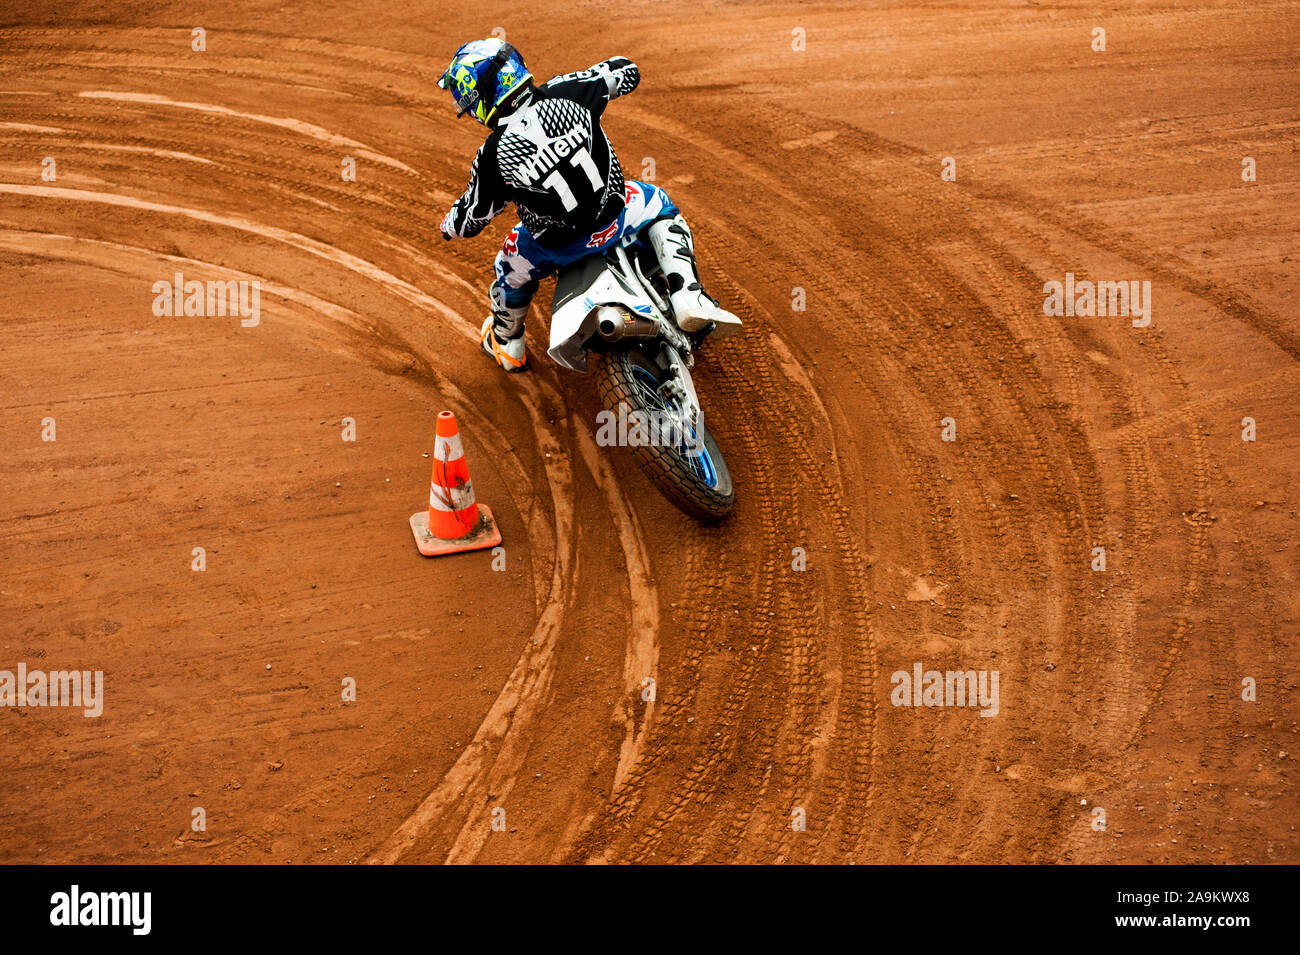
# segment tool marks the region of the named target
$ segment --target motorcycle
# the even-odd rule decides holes
[[[602,444],[617,443],[631,446],[638,465],[658,490],[683,512],[703,522],[716,522],[728,515],[734,500],[734,486],[727,464],[707,426],[691,374],[695,352],[714,329],[712,321],[696,333],[684,333],[672,316],[668,287],[655,252],[634,232],[605,253],[579,260],[559,271],[554,295],[548,355],[563,367],[586,374],[589,352],[597,355],[598,386],[606,414],[596,439]]]

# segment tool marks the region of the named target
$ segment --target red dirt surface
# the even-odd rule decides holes
[[[0,14],[0,443],[0,668],[103,669],[103,717],[47,707],[0,710],[0,862],[1296,862],[1300,341],[1297,229],[1297,3],[1152,2],[1115,7],[960,0],[951,4],[729,3],[379,4],[358,2],[8,3]],[[720,528],[697,527],[658,496],[623,449],[595,446],[595,384],[545,360],[546,309],[533,309],[533,374],[506,377],[475,351],[492,257],[511,215],[471,242],[442,243],[436,224],[463,184],[481,134],[433,85],[456,45],[502,26],[541,78],[624,53],[641,65],[642,87],[607,110],[606,124],[630,177],[654,172],[693,225],[707,287],[746,320],[746,333],[702,352],[696,380],[739,489],[734,513]],[[457,412],[476,489],[504,532],[504,571],[487,551],[428,561],[417,554],[406,520],[425,500],[436,411]],[[154,317],[151,285],[174,274],[262,282],[261,319]],[[914,666],[999,671],[999,713],[891,705],[892,673]],[[1043,315],[1044,282],[1078,278],[1151,281],[1153,321]],[[342,157],[357,158],[357,181],[340,179]]]

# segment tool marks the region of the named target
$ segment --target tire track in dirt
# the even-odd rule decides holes
[[[1208,522],[1205,516],[1210,503],[1210,474],[1217,466],[1209,456],[1203,427],[1195,413],[1207,400],[1182,400],[1174,410],[1158,416],[1148,413],[1135,389],[1129,389],[1130,417],[1142,426],[1129,425],[1119,433],[1131,482],[1137,486],[1130,500],[1138,501],[1130,510],[1136,517],[1138,559],[1129,562],[1136,568],[1145,564],[1141,555],[1154,535],[1155,521],[1150,509],[1153,489],[1147,434],[1159,433],[1172,425],[1183,425],[1192,451],[1190,531],[1180,584],[1181,604],[1160,659],[1136,707],[1111,708],[1112,725],[1119,725],[1119,718],[1124,716],[1123,732],[1115,734],[1117,758],[1135,745],[1163,699],[1170,676],[1183,657],[1192,633],[1191,612],[1209,599],[1204,589],[1209,576]],[[1188,388],[1159,335],[1144,338],[1156,369],[1171,388],[1184,395]],[[1125,619],[1121,629],[1130,645],[1136,622],[1136,579],[1131,576],[1123,598]],[[1211,760],[1222,763],[1230,759],[1223,734],[1212,733],[1206,738]],[[1124,254],[1130,261],[1146,258],[1145,254],[1130,256],[1134,249],[1112,240],[1101,245]],[[1167,270],[1165,274],[1184,290],[1196,295],[1196,283],[1183,281]],[[1075,831],[1074,848],[1078,847],[1089,834],[1080,826]],[[1276,330],[1265,325],[1264,333],[1278,344]]]
[[[294,120],[238,113],[210,104],[200,104],[165,102],[159,97],[124,94],[92,94],[89,98],[123,99],[134,103],[139,102],[151,106],[170,106],[178,108],[192,108],[245,120],[278,125],[298,133],[305,133],[317,139],[324,139],[333,145],[354,146],[353,141],[340,142],[339,138],[315,126],[307,127]],[[490,741],[500,745],[502,750],[508,750],[514,759],[499,759],[492,763],[490,770],[465,772],[462,767],[467,764],[463,761],[449,773],[443,791],[449,786],[461,786],[464,790],[478,784],[479,777],[488,774],[493,792],[500,793],[508,792],[510,781],[521,757],[516,755],[517,751],[510,748],[523,733],[507,738],[507,734],[503,732]],[[416,815],[406,821],[382,852],[393,860],[418,837],[424,819],[418,809]],[[453,845],[451,858],[455,860],[460,858],[471,857],[481,843],[467,836],[471,829],[468,822],[459,839]],[[553,644],[559,621],[549,610],[539,611],[543,639],[535,642],[548,646]],[[637,542],[635,527],[630,523],[624,523],[623,544],[630,545]],[[652,617],[641,621],[640,631],[644,637],[648,633],[653,645],[653,629],[656,625]],[[309,793],[305,798],[304,805],[317,801],[323,791]],[[512,719],[528,716],[520,707],[511,707]],[[544,702],[546,683],[543,679],[539,690],[532,694]],[[481,749],[485,744],[484,732],[482,728],[474,743]],[[404,298],[415,294],[409,286],[401,285],[399,294],[405,293]],[[524,657],[524,663],[528,669],[534,669],[538,661]],[[259,231],[243,221],[236,223],[232,221],[225,224],[236,224],[251,231]],[[288,189],[296,188],[299,184],[290,181],[280,180]],[[438,792],[429,797],[435,804],[426,803],[424,810],[437,803]],[[557,603],[553,600],[550,607],[563,606],[563,599]],[[153,211],[177,211],[153,207]],[[499,718],[501,714],[499,706],[493,715]],[[285,235],[277,232],[275,238],[285,239]],[[494,716],[490,716],[484,727],[493,721]],[[472,817],[473,806],[465,811]],[[122,200],[105,200],[115,204]],[[465,334],[473,335],[466,326]],[[474,764],[476,759],[472,758],[467,763]],[[386,280],[392,277],[386,274],[382,277]],[[636,551],[628,550],[634,557]],[[357,262],[349,262],[354,268]],[[635,736],[630,742],[635,745]],[[387,231],[392,231],[390,223]],[[508,684],[507,694],[511,691]]]
[[[862,706],[861,700],[865,698],[870,705],[870,694],[862,691],[860,687],[855,687],[856,692],[848,694],[855,705]],[[852,767],[854,760],[833,760],[834,765]],[[855,778],[860,781],[865,778],[865,773],[855,772],[850,768],[849,773],[849,778]],[[761,368],[766,366],[771,359],[765,361],[751,362],[750,364]],[[747,164],[744,171],[750,175],[756,175],[752,168],[752,164]],[[841,726],[841,733],[840,746],[845,745],[844,730]],[[850,563],[859,565],[863,562],[859,557]],[[812,248],[818,248],[815,243]],[[861,623],[857,629],[862,629]],[[775,256],[779,257],[779,251]],[[845,802],[842,797],[841,803]],[[763,194],[760,189],[759,194]],[[709,221],[719,221],[715,219]]]
[[[1192,539],[1184,590],[1186,596],[1185,611],[1201,600],[1201,592],[1198,580],[1201,575],[1200,567],[1204,560],[1202,535],[1196,534]],[[1197,500],[1204,500],[1204,490],[1211,464],[1202,454],[1203,442],[1195,430],[1188,433],[1197,451],[1196,468]],[[1166,652],[1166,659],[1161,672],[1173,666],[1181,652],[1183,629],[1181,624]],[[1133,599],[1131,592],[1125,595],[1127,606],[1122,616],[1128,619],[1115,628],[1120,632],[1132,633]],[[1112,727],[1118,726],[1129,707],[1112,704],[1108,709],[1110,716],[1109,722]],[[1160,694],[1159,684],[1165,677],[1159,676],[1154,690],[1148,693],[1148,706],[1154,705]],[[1172,363],[1165,361],[1168,381],[1180,384]],[[1141,449],[1130,446],[1128,456],[1131,467],[1142,453]],[[1114,668],[1116,672],[1127,674],[1132,667],[1131,658],[1129,663]],[[1150,503],[1145,501],[1141,505],[1149,514],[1144,520],[1149,524]],[[1118,644],[1122,646],[1132,646],[1130,637]],[[1155,353],[1161,354],[1160,343],[1156,342]],[[1137,498],[1146,497],[1138,491]]]
[[[570,416],[570,428],[577,439],[584,463],[604,493],[625,555],[631,604],[631,625],[624,657],[624,698],[616,710],[616,721],[622,728],[624,735],[611,788],[618,790],[641,755],[646,737],[653,725],[656,703],[653,695],[642,708],[636,704],[649,679],[657,688],[660,620],[658,589],[651,572],[650,562],[640,524],[606,458],[576,416]]]
[[[111,204],[133,205],[164,213],[178,213],[204,221],[231,226],[271,237],[319,254],[324,251],[310,240],[274,228],[262,228],[246,220],[214,217],[196,210],[171,207],[156,203],[134,203],[127,199],[106,194],[94,194],[93,199]],[[282,812],[277,814],[255,834],[252,840],[242,839],[224,851],[238,853],[262,837],[272,834],[285,814],[303,810],[336,794],[340,784],[337,772],[332,779],[302,795]],[[405,298],[415,297],[425,305],[438,304],[408,284],[345,253],[340,256],[330,252],[324,256],[379,280],[389,286],[395,285]],[[561,612],[568,599],[560,587],[553,585],[551,600],[545,609],[539,608],[539,629],[543,636],[533,642],[546,647],[553,643],[553,633],[557,629],[560,617],[555,608]],[[557,522],[557,558],[555,562],[558,574],[568,565],[562,557],[567,536],[559,531],[571,525],[571,517],[565,522]],[[84,199],[93,197],[84,195],[73,195],[73,189],[51,195],[65,198]],[[549,434],[549,430],[542,422],[535,422],[538,434]],[[472,340],[477,336],[466,326],[460,331]],[[459,778],[454,767],[449,777],[454,782]],[[484,734],[482,729],[475,742],[482,745]],[[501,715],[499,706],[494,714],[490,714],[488,723],[492,722],[492,715]],[[554,467],[558,468],[561,458],[557,453]],[[523,715],[512,707],[512,716]],[[349,775],[355,774],[356,766],[347,771]],[[526,697],[527,689],[517,692]],[[559,448],[558,442],[552,437],[552,442]],[[572,486],[569,480],[564,486]]]
[[[92,90],[77,93],[79,97],[86,99],[141,104],[169,109],[191,110],[285,129],[335,147],[355,152],[360,156],[416,177],[416,171],[407,165],[374,150],[366,144],[332,132],[319,126],[299,120],[262,114],[249,113],[213,104],[173,100],[159,94],[118,92],[105,90]]]
[[[589,814],[580,830],[568,843],[565,861],[612,861],[621,857],[632,825],[649,798],[658,798],[651,790],[685,737],[688,715],[698,690],[707,634],[723,610],[722,581],[732,576],[720,574],[712,579],[702,569],[704,565],[719,571],[728,568],[731,552],[725,548],[709,548],[698,542],[688,552],[684,576],[692,582],[693,601],[686,611],[686,652],[675,666],[663,663],[657,694],[658,719],[636,761],[628,769],[621,784],[613,788],[606,810]],[[701,529],[693,537],[717,541],[721,536],[719,529]]]
[[[756,386],[754,377],[776,363],[770,354],[746,358],[721,376],[723,390],[732,389],[718,409],[728,422],[737,417],[748,423],[759,420],[767,406],[778,404],[777,420],[765,436],[766,455],[778,457],[791,452],[800,466],[793,473],[814,473],[820,469],[804,447],[789,449],[788,433],[800,417],[787,402],[772,399],[780,390],[765,382],[757,385],[763,403],[737,413]],[[639,847],[645,858],[662,840],[662,832],[686,811],[692,802],[709,803],[717,784],[703,781],[704,777],[721,773],[732,723],[748,704],[753,689],[754,671],[743,658],[738,688],[734,682],[727,689],[723,735],[686,775],[686,788],[670,798],[670,804],[642,836]],[[808,709],[811,664],[803,659],[814,660],[820,653],[804,651],[799,644],[814,644],[812,635],[796,631],[795,639],[781,649],[781,662],[777,669],[779,685],[793,678],[804,703],[782,715],[784,725],[797,728],[795,735],[806,737],[793,744],[795,761],[804,765],[794,773],[795,778],[806,778],[811,753],[805,731],[813,716]],[[681,857],[688,858],[692,848],[703,844],[710,853],[731,848],[747,827],[754,811],[752,805],[728,806],[725,832],[698,822],[683,822],[685,832],[673,845],[686,844]],[[747,759],[745,772],[755,773],[748,780],[761,801],[771,776],[767,755],[775,744],[775,736],[766,730],[757,737],[758,750],[752,759]],[[749,439],[746,443],[745,469],[759,504],[776,496],[772,485],[761,472],[763,456]],[[802,519],[783,523],[787,529],[779,534],[769,513],[762,514],[769,551],[778,540],[804,540],[809,523]],[[716,271],[710,278],[712,284],[729,291],[728,302],[738,309],[755,331],[762,330],[751,309],[734,303],[741,299],[738,287]],[[763,621],[764,608],[771,606],[770,584],[764,584],[759,592],[757,645],[765,651],[771,636]],[[695,214],[702,247],[713,248],[714,219]],[[781,563],[768,556],[761,572],[769,578]],[[639,117],[661,132],[666,128],[662,120],[642,113]],[[798,500],[784,494],[783,510],[789,511]],[[787,615],[779,622],[788,629],[792,623]]]
[[[1058,533],[1058,541],[1069,540],[1071,536],[1082,536],[1082,528],[1100,519],[1096,488],[1097,484],[1095,463],[1090,463],[1085,474],[1091,474],[1083,486],[1093,489],[1087,493],[1087,499],[1078,499],[1078,503],[1083,504],[1081,515],[1090,515],[1091,520],[1085,517],[1081,525],[1073,525],[1067,524],[1064,530]],[[1057,421],[1057,433],[1061,435],[1076,460],[1090,461],[1086,455],[1087,441],[1086,433],[1080,433],[1077,428],[1067,425],[1063,430]],[[967,397],[966,402],[982,408],[1001,406],[1003,415],[1007,411],[1005,403],[999,401],[997,395],[987,395],[983,398],[975,399]],[[1010,443],[1014,446],[1014,435],[1018,432],[1040,433],[1037,428],[1013,428],[1000,430],[998,434],[998,446],[1010,435],[1012,439]],[[842,134],[833,139],[831,149],[843,142],[848,147],[864,152],[864,144],[852,142],[853,137],[850,133],[846,139]],[[913,225],[913,253],[919,253],[920,244],[915,237],[915,233],[924,229],[925,217],[920,217],[920,225]],[[1064,487],[1081,486],[1078,478],[1067,473],[1061,483]],[[943,367],[961,367],[952,363],[961,357],[950,351],[942,363]],[[1042,468],[1049,457],[1047,452],[1040,450],[1032,457]],[[925,264],[915,270],[922,274],[931,274],[934,270],[934,264],[927,261],[922,257]],[[1079,388],[1076,377],[1071,373],[1071,396],[1077,395]],[[969,379],[963,379],[970,395],[976,393],[975,382]],[[914,205],[925,203],[923,198],[911,192],[908,197]],[[1073,586],[1073,599],[1080,599],[1082,587],[1076,582]],[[1017,412],[1022,423],[1026,422],[1023,403],[1018,403]],[[943,342],[945,337],[937,331],[928,340]],[[1002,297],[1004,305],[1011,304],[1015,300],[1004,293]],[[934,383],[927,388],[931,394],[940,392]],[[1058,448],[1053,447],[1051,457],[1054,461],[1059,455]],[[895,316],[895,324],[905,322],[902,314]],[[1081,678],[1082,671],[1076,670],[1076,688]],[[995,254],[999,250],[995,248],[981,251]],[[1015,353],[1014,342],[1003,342],[1012,346],[1009,351]],[[1063,605],[1061,616],[1065,616],[1068,605]],[[1050,476],[1044,471],[1043,478],[1050,481]],[[996,370],[987,368],[982,373]],[[951,283],[947,291],[952,294]],[[1071,369],[1075,366],[1077,362],[1072,362]],[[924,296],[924,290],[917,290]],[[1004,347],[1003,354],[1009,350]],[[941,308],[936,311],[944,312]],[[1066,455],[1065,460],[1071,459]],[[1057,551],[1061,550],[1058,544]]]
[[[176,66],[177,50],[188,50],[192,39],[189,30],[114,26],[111,31],[96,33],[97,43],[90,42],[84,33],[63,29],[44,30],[24,27],[0,28],[0,42],[14,41],[15,51],[27,55],[62,54],[78,57],[72,65],[84,70],[135,69],[151,72],[185,73],[201,70],[239,79],[266,77],[282,84],[284,75],[295,71],[329,85],[316,88],[328,93],[360,95],[371,101],[379,95],[401,106],[418,111],[429,108],[427,98],[399,93],[390,85],[351,79],[368,75],[382,65],[384,77],[405,76],[413,89],[429,89],[441,73],[440,67],[425,66],[426,60],[385,48],[338,41],[322,37],[306,37],[221,27],[221,38],[233,37],[242,44],[234,52],[205,51],[203,67]],[[268,52],[274,55],[281,72],[247,72],[229,68],[231,63],[261,66]],[[108,55],[127,57],[119,63],[102,67]],[[148,52],[141,42],[153,45],[154,62],[144,59]],[[284,54],[291,52],[303,54],[301,61],[290,61]],[[48,42],[33,42],[34,38],[46,38]],[[328,59],[338,64],[323,65]]]
[[[1211,647],[1227,653],[1231,645],[1220,639],[1212,620],[1196,628],[1191,619],[1193,610],[1207,602],[1212,553],[1209,543],[1211,474],[1220,467],[1209,454],[1202,415],[1221,400],[1215,395],[1194,397],[1161,339],[1153,339],[1151,352],[1167,380],[1184,397],[1173,410],[1157,415],[1143,414],[1126,430],[1125,445],[1145,447],[1145,435],[1165,432],[1172,426],[1182,426],[1192,450],[1191,505],[1184,513],[1184,522],[1190,526],[1180,588],[1181,601],[1153,678],[1143,697],[1139,713],[1123,743],[1128,751],[1139,741],[1163,702],[1168,683],[1197,629],[1204,631]],[[1211,285],[1157,259],[1130,235],[1100,228],[1087,219],[1065,223],[1054,219],[1052,223],[1080,235],[1092,227],[1099,246],[1140,264],[1145,272],[1180,290],[1203,299],[1295,358],[1300,357],[1300,340],[1274,316],[1244,304],[1235,290],[1220,283]],[[1220,707],[1219,730],[1205,735],[1206,761],[1221,766],[1233,762],[1234,737],[1227,731],[1232,722],[1225,701]],[[1261,384],[1269,386],[1279,378],[1290,378],[1294,367]],[[1266,587],[1257,577],[1251,579],[1251,587],[1267,593]],[[1203,683],[1218,685],[1213,672],[1202,676]],[[1251,385],[1248,393],[1259,397],[1259,385]]]
[[[719,268],[710,273],[710,287],[727,290],[726,301],[739,304],[754,330],[743,360],[735,362],[721,378],[741,384],[743,393],[762,397],[763,406],[775,412],[766,442],[786,464],[787,471],[802,475],[811,498],[806,513],[816,517],[810,520],[801,516],[789,526],[782,544],[778,535],[769,535],[771,550],[786,553],[789,542],[808,539],[807,552],[818,537],[829,532],[832,561],[830,590],[843,593],[851,617],[834,653],[839,672],[832,679],[834,701],[819,701],[817,671],[825,666],[830,641],[819,636],[838,628],[829,622],[826,606],[805,608],[806,622],[792,634],[794,691],[781,728],[785,741],[782,805],[772,806],[768,831],[755,850],[777,842],[775,857],[769,849],[757,858],[781,860],[792,851],[789,813],[813,796],[813,769],[820,756],[814,750],[812,734],[820,706],[831,703],[840,732],[858,741],[847,779],[842,781],[846,801],[860,805],[863,815],[871,810],[875,746],[875,708],[872,680],[878,673],[875,643],[866,608],[868,590],[862,568],[866,562],[850,529],[842,478],[815,458],[802,430],[793,425],[802,418],[801,409],[789,395],[790,387],[801,383],[785,375],[783,384],[772,371],[783,366],[779,354],[757,332],[769,324],[774,339],[780,340],[773,321],[754,322],[756,310],[740,287]],[[737,838],[749,819],[736,814],[733,830]],[[782,621],[789,628],[794,610],[787,603]],[[828,436],[834,433],[824,408],[820,408]],[[821,407],[814,394],[810,400]],[[745,417],[755,419],[756,410]]]
[[[250,186],[277,185],[289,193],[325,197],[327,207],[336,204],[358,206],[373,214],[372,228],[380,233],[380,224],[416,245],[426,243],[433,228],[431,223],[454,196],[448,191],[429,189],[433,202],[411,195],[408,189],[391,187],[370,176],[363,183],[349,184],[336,179],[336,186],[325,172],[325,158],[320,156],[318,164],[305,163],[298,157],[323,151],[307,142],[243,131],[235,141],[227,143],[217,134],[228,132],[228,123],[216,117],[199,121],[174,121],[168,124],[171,138],[129,136],[115,131],[122,119],[120,113],[79,113],[32,110],[32,117],[57,118],[85,136],[84,126],[97,127],[97,135],[113,135],[119,142],[140,144],[136,148],[180,153],[193,138],[203,139],[206,156],[193,159],[221,166],[220,176],[205,168],[203,177],[181,176],[210,192],[225,184],[218,194],[227,195],[245,193]],[[91,150],[103,148],[99,143],[82,142],[76,143],[39,144],[42,150],[74,149],[87,153],[87,158],[97,158]],[[37,145],[10,138],[5,147],[18,150],[17,157],[29,162],[31,153],[21,151]],[[292,180],[276,175],[275,170],[294,172]],[[175,160],[181,156],[157,155],[159,161]],[[401,218],[404,228],[391,220],[395,214]],[[248,150],[253,146],[260,147],[257,154]],[[130,170],[138,176],[140,170],[134,167]],[[328,157],[335,163],[339,154]],[[273,166],[266,165],[273,155]]]
[[[556,666],[555,653],[574,582],[573,504],[570,496],[574,477],[558,433],[546,423],[559,412],[558,396],[531,382],[529,401],[524,403],[536,430],[549,482],[562,493],[555,499],[557,551],[551,593],[534,632],[504,686],[472,740],[439,784],[368,858],[368,862],[389,865],[400,861],[434,830],[462,825],[446,861],[469,861],[480,848],[488,830],[484,811],[504,802],[514,784],[514,778],[526,755],[529,727],[548,700]]]

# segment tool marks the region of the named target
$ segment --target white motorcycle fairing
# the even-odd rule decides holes
[[[661,387],[677,404],[677,416],[681,434],[694,435],[702,425],[702,410],[690,371],[693,363],[690,344],[669,315],[669,306],[656,295],[622,245],[607,255],[595,255],[569,266],[558,275],[553,305],[548,353],[558,364],[581,373],[587,373],[587,345],[597,334],[602,318],[649,321],[658,331],[650,339],[657,339],[661,361],[671,372],[671,379]]]
[[[624,309],[629,315],[640,316],[662,324],[665,320],[637,277],[620,274],[603,255],[595,255],[570,266],[558,277],[551,317],[549,356],[560,365],[581,373],[587,372],[586,344],[596,332],[599,310],[606,305]],[[616,253],[620,265],[628,260],[620,248]]]

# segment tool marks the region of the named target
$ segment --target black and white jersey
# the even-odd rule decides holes
[[[636,65],[624,57],[615,57],[582,71],[558,76],[537,88],[527,103],[502,119],[475,156],[468,188],[453,206],[448,221],[452,231],[463,238],[476,235],[511,202],[515,203],[524,226],[539,243],[550,248],[564,247],[609,222],[621,211],[624,201],[623,171],[599,121],[607,102],[636,88],[640,78]]]

